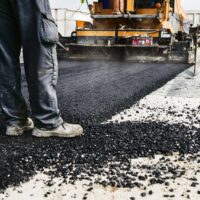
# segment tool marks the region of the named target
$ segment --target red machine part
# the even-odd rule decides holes
[[[132,45],[135,46],[149,46],[153,45],[153,37],[145,36],[134,36],[132,39]]]

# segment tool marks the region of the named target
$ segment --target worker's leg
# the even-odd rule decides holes
[[[53,128],[58,126],[63,123],[58,106],[56,91],[57,78],[58,74],[58,68],[56,50],[56,43],[58,35],[56,26],[53,20],[48,0],[16,0],[19,19],[20,29],[22,41],[24,52],[24,58],[26,75],[30,96],[30,101],[33,114],[35,118],[36,126],[40,128]]]
[[[14,16],[14,12],[11,3],[7,0],[0,0],[0,108],[1,116],[3,113],[3,118],[5,118],[7,122],[7,125],[14,125],[23,124],[27,119],[27,110],[26,105],[21,93],[21,76],[19,60],[20,48],[21,48],[20,41],[19,29],[17,28],[17,24]]]

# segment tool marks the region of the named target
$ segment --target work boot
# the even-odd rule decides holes
[[[27,122],[26,120],[25,124],[21,125],[11,126],[12,125],[7,126],[6,135],[11,136],[18,136],[22,135],[25,131],[33,130],[34,126],[34,124],[32,120],[33,119],[27,118]]]
[[[78,136],[81,136],[83,133],[83,129],[80,125],[76,124],[71,124],[64,122],[64,123],[53,129],[44,129],[34,128],[32,135],[36,137],[57,137],[70,138]]]

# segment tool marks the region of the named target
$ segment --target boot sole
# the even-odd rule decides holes
[[[35,137],[41,137],[39,138],[45,137],[43,138],[47,137],[45,138],[50,137],[56,137],[67,138],[71,138],[81,136],[83,135],[83,133],[81,130],[79,134],[67,134],[69,135],[65,134],[60,134],[56,132],[51,132],[47,131],[49,132],[44,132],[37,129],[38,130],[33,131],[32,135]]]
[[[30,131],[34,129],[34,125],[31,126],[22,128],[23,129],[18,129],[19,132],[15,131],[12,132],[14,133],[10,132],[6,132],[6,135],[9,136],[19,136],[24,135],[22,134],[26,131]]]

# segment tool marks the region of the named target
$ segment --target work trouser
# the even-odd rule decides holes
[[[5,116],[8,125],[17,125],[21,123],[24,123],[28,115],[26,104],[21,92],[21,73],[19,61],[19,58],[21,47],[23,47],[24,57],[24,65],[26,78],[28,85],[30,103],[36,126],[40,128],[53,128],[59,125],[63,122],[59,111],[56,92],[56,88],[58,72],[58,68],[56,52],[56,43],[58,39],[58,34],[56,25],[52,18],[51,12],[48,0],[0,0],[0,110]]]

